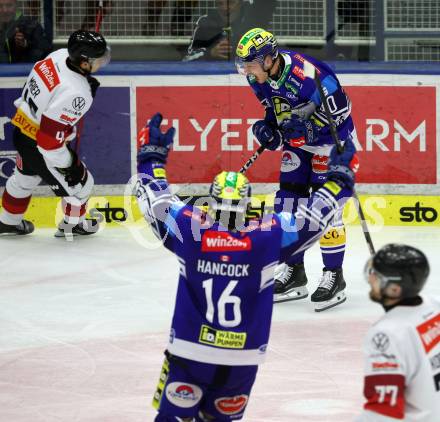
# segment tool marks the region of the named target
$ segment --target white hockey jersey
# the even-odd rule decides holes
[[[23,134],[36,141],[38,148],[43,155],[49,167],[65,168],[71,164],[71,155],[66,147],[66,142],[72,140],[75,136],[75,128],[80,119],[84,116],[89,109],[93,101],[91,90],[86,77],[70,69],[65,62],[68,56],[68,49],[60,49],[50,54],[43,60],[36,63],[29,75],[23,89],[22,94],[14,103],[17,108],[17,111],[11,122],[19,128]]]
[[[440,301],[423,297],[422,305],[414,306],[397,306],[392,309],[369,330],[364,342],[365,362],[365,374],[364,393],[366,400],[363,412],[355,422],[440,422]]]

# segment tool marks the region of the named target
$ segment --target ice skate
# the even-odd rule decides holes
[[[290,265],[286,264],[283,274],[275,280],[274,291],[274,302],[277,303],[294,300],[302,299],[308,297],[308,291],[306,286],[307,280],[303,263],[297,263],[299,264]]]
[[[90,235],[96,233],[99,228],[99,224],[98,220],[94,219],[87,219],[76,225],[69,224],[64,221],[58,225],[58,229],[54,236],[57,237],[67,237],[65,238],[76,236]]]
[[[343,275],[342,268],[331,270],[324,268],[323,273],[319,281],[319,285],[316,291],[311,296],[311,300],[315,305],[315,311],[320,312],[338,305],[346,301],[345,290],[346,284]]]
[[[34,231],[34,227],[33,223],[27,220],[23,220],[17,225],[8,225],[1,222],[0,223],[0,235],[23,235],[32,233]]]

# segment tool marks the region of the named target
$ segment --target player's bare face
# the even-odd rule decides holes
[[[374,270],[372,266],[371,259],[365,264],[364,275],[370,286],[370,290],[369,295],[370,299],[375,302],[380,302],[382,298],[380,283],[380,281]]]
[[[0,23],[7,23],[13,20],[14,17],[16,12],[16,0],[0,0]]]
[[[265,70],[265,63],[263,63],[263,64],[258,61],[252,61],[254,62],[245,63],[243,66],[243,70],[245,75],[248,76],[253,75],[256,79],[258,83],[265,83],[269,76],[268,71],[269,70]]]
[[[380,284],[379,280],[376,275],[372,274],[370,277],[369,283],[371,288],[369,294],[371,300],[377,302],[381,302],[382,298]]]
[[[94,59],[91,62],[91,73],[96,73],[99,69],[104,67],[110,62],[111,58],[111,51],[109,47],[108,46],[105,53],[102,57]]]

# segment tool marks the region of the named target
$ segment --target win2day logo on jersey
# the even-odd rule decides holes
[[[203,234],[202,239],[202,252],[212,252],[235,251],[247,251],[251,250],[252,246],[251,239],[247,236],[240,238],[236,238],[229,234],[230,233],[212,231],[208,230]]]

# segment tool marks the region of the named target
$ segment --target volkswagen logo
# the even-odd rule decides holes
[[[384,333],[378,332],[380,333],[375,334],[373,338],[372,337],[372,342],[375,348],[381,352],[384,353],[389,346],[389,340],[388,336]]]
[[[75,97],[72,102],[72,104],[73,108],[77,111],[81,111],[85,106],[85,99],[82,97]]]

